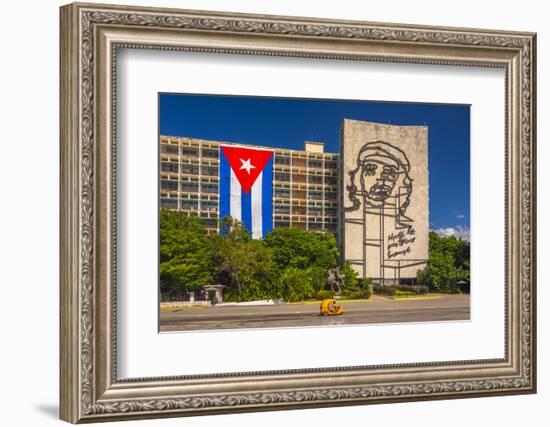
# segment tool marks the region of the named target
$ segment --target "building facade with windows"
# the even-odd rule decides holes
[[[292,150],[263,147],[251,147],[273,150],[273,200],[272,207],[273,228],[292,227],[315,231],[328,230],[336,234],[338,230],[338,154],[325,152],[323,143],[305,141],[303,150]],[[222,145],[236,145],[231,143],[161,135],[160,140],[160,207],[184,212],[202,218],[209,232],[218,232],[220,225],[220,153]]]

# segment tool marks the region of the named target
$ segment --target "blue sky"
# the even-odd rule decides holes
[[[173,94],[159,94],[159,132],[164,135],[183,136],[222,141],[295,149],[303,149],[304,140],[324,142],[326,152],[339,152],[340,126],[344,118],[399,125],[427,125],[429,129],[429,206],[430,228],[444,234],[455,234],[469,239],[470,209],[470,107],[466,105],[316,99]]]

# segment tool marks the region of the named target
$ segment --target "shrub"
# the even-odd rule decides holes
[[[396,289],[394,285],[383,286],[379,284],[374,284],[373,287],[373,291],[378,294],[387,295],[394,295],[396,290]]]
[[[317,299],[321,300],[333,298],[334,296],[334,291],[330,290],[319,290],[317,294]]]
[[[396,290],[395,292],[395,296],[405,296],[418,295],[415,292],[409,291]]]
[[[353,289],[357,287],[359,281],[357,272],[354,270],[349,261],[346,261],[343,266],[341,271],[343,275],[343,286],[342,286],[344,290],[349,289],[349,290]]]
[[[372,294],[373,294],[372,285],[370,285],[363,289],[363,297],[369,299],[367,298],[371,298]]]
[[[356,289],[352,290],[349,290],[345,292],[342,296],[347,299],[366,299],[370,298],[370,293],[368,290],[362,289]]]
[[[327,282],[328,272],[325,268],[317,266],[310,266],[307,270],[310,276],[313,289],[315,293],[319,292],[326,286]]]
[[[300,301],[311,298],[315,295],[309,272],[307,271],[292,267],[288,267],[284,271],[281,278],[284,300],[292,302]]]
[[[363,295],[362,299],[363,298],[369,298],[371,297],[373,292],[373,288],[372,279],[370,278],[366,278],[364,279],[358,279],[358,288],[362,291]]]
[[[423,295],[428,293],[429,288],[424,285],[389,285],[383,286],[379,284],[373,285],[374,292],[380,294],[392,296],[397,295],[400,291],[400,295]]]
[[[425,285],[416,285],[414,286],[413,287],[415,292],[419,295],[423,295],[428,293],[429,291],[429,287]]]

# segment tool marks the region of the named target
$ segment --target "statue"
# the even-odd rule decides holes
[[[342,287],[344,280],[344,275],[340,272],[339,268],[334,268],[329,270],[328,278],[327,279],[327,283],[332,291],[338,296],[341,292]]]

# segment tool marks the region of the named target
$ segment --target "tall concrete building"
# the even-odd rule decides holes
[[[424,126],[398,126],[345,119],[342,125],[340,153],[326,153],[322,143],[305,141],[303,150],[291,150],[203,140],[194,138],[167,136],[160,136],[160,207],[177,210],[202,218],[208,231],[214,234],[220,230],[220,212],[227,212],[234,201],[241,210],[241,187],[236,198],[232,196],[226,203],[228,186],[246,187],[241,179],[238,184],[234,174],[240,173],[251,179],[255,167],[247,155],[238,156],[230,161],[235,162],[228,166],[226,157],[231,151],[242,150],[268,152],[270,165],[263,173],[270,174],[260,179],[272,183],[267,194],[268,204],[261,202],[254,205],[253,193],[245,204],[253,215],[259,209],[269,209],[269,227],[264,226],[263,235],[272,228],[293,227],[315,231],[327,230],[337,235],[343,258],[350,262],[361,278],[371,278],[380,284],[414,283],[417,270],[426,267],[428,255],[428,129]]]
[[[338,185],[338,154],[324,152],[324,144],[316,142],[304,142],[304,150],[292,150],[264,147],[251,147],[273,150],[273,199],[272,208],[273,228],[292,226],[307,230],[320,231],[326,229],[336,234],[338,230],[338,212],[337,207]],[[237,144],[191,138],[167,136],[162,135],[160,139],[160,206],[167,209],[178,210],[201,217],[210,232],[218,232],[220,224],[220,155],[222,146],[231,146]]]
[[[341,186],[340,199],[340,242],[344,258],[350,262],[360,277],[369,277],[380,283],[386,284],[414,282],[417,270],[425,267],[428,257],[429,230],[428,211],[428,129],[424,126],[398,126],[345,119],[342,126],[340,173]]]

